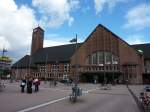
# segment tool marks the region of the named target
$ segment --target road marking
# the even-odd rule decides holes
[[[55,100],[51,101],[38,105],[31,107],[18,111],[16,112],[26,112],[36,109],[49,105],[63,100],[69,98],[69,96],[68,96]],[[97,88],[93,89],[92,89],[85,91],[83,91],[84,94],[88,94],[89,92],[99,89]]]
[[[94,88],[96,89],[87,90],[87,94],[88,93],[95,90],[96,90],[100,88]]]
[[[69,96],[68,96],[55,100],[44,103],[36,106],[30,107],[29,108],[18,111],[16,112],[27,112],[38,108],[52,104],[63,100],[69,98]]]
[[[92,91],[99,89],[100,88],[94,88],[96,89],[92,89],[83,91],[84,94],[87,94],[91,92]]]

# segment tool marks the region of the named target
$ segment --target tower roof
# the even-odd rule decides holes
[[[34,32],[38,30],[40,30],[44,32],[44,30],[39,26],[35,28],[34,27],[33,32]]]

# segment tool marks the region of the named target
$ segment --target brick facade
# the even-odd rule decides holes
[[[43,54],[37,55],[42,57],[38,59],[44,59],[44,62],[39,62],[41,61],[35,63],[36,69],[32,70],[29,70],[33,73],[30,73],[32,77],[36,77],[48,79],[62,80],[64,77],[68,77],[74,79],[79,77],[80,81],[92,82],[96,80],[101,83],[105,81],[109,82],[116,81],[119,83],[124,83],[126,79],[127,80],[131,83],[142,83],[142,75],[144,72],[144,68],[143,55],[134,49],[127,43],[102,25],[98,25],[95,29],[81,45],[77,49],[73,54],[67,61],[65,60],[62,61],[62,57],[60,57],[61,61],[58,60],[58,59],[45,62],[45,58],[48,54]],[[38,32],[33,30],[32,46],[31,51],[31,57],[33,56],[34,58],[34,53],[37,53],[38,50],[43,48],[43,41],[44,31],[38,28]],[[20,72],[20,77],[24,77],[27,73],[28,69],[25,70],[21,69]],[[50,55],[53,55],[54,50]],[[78,67],[78,70],[76,70],[76,67]],[[13,71],[16,72],[16,69]]]
[[[100,75],[102,75],[102,72],[108,72],[108,69],[106,68],[110,68],[109,71],[109,72],[114,73],[112,72],[117,72],[120,74],[119,79],[122,81],[129,80],[131,84],[132,83],[142,83],[142,73],[144,73],[144,67],[143,60],[143,56],[141,55],[128,44],[103,26],[98,26],[90,35],[80,48],[78,49],[72,57],[71,60],[71,65],[75,65],[77,61],[78,66],[79,64],[80,66],[79,71],[78,71],[80,75],[84,74],[88,74],[92,73],[93,74],[94,72]],[[86,63],[86,59],[89,58],[87,57],[98,51],[103,52],[109,52],[114,55],[118,57],[119,57],[118,64],[111,64],[113,63],[107,64],[103,63],[103,65],[96,64]],[[75,68],[73,68],[72,71],[73,71],[72,74],[76,74],[75,72]],[[114,67],[118,65],[118,69],[115,70]],[[77,59],[76,61],[76,57],[77,55]]]

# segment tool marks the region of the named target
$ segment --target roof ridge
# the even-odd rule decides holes
[[[42,49],[48,48],[59,47],[71,45],[76,45],[74,44],[65,44],[63,45],[53,46],[45,47]],[[82,44],[83,42],[79,43],[76,44]]]
[[[142,43],[140,44],[133,44],[130,46],[139,45],[145,45],[150,44],[150,43]]]

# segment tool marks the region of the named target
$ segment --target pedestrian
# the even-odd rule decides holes
[[[128,88],[129,80],[127,78],[126,83],[127,88]]]
[[[33,91],[38,92],[39,90],[40,81],[37,77],[36,79],[34,79],[33,83],[35,87],[35,90]]]
[[[28,78],[30,79],[27,81],[27,93],[30,93],[31,95],[32,91],[32,78]]]
[[[38,82],[37,91],[39,91],[39,87],[41,82],[39,78],[38,80],[37,84]]]
[[[24,93],[24,90],[26,85],[26,81],[27,80],[23,79],[22,78],[20,86],[21,88],[21,92]]]

